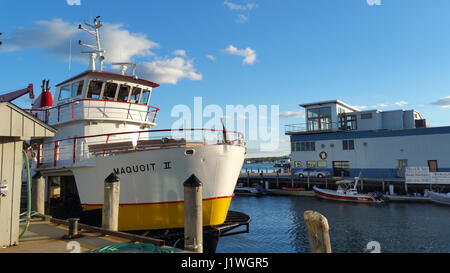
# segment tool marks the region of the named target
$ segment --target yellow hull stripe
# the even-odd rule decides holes
[[[148,230],[155,229],[178,228],[184,228],[184,201],[177,201],[175,202],[137,204],[123,204],[119,205],[119,217],[118,230]],[[218,225],[224,223],[232,197],[229,197],[222,197],[210,199],[203,199],[202,203],[203,209],[203,226]],[[98,209],[102,209],[103,205],[94,204],[96,205],[82,204],[83,211]]]

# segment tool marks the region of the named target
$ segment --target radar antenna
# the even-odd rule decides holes
[[[105,51],[105,50],[101,48],[99,29],[103,26],[101,21],[99,20],[100,16],[97,16],[94,20],[94,24],[84,23],[88,28],[86,28],[81,24],[79,24],[78,28],[85,31],[95,37],[96,41],[96,45],[84,44],[80,39],[78,42],[79,45],[84,46],[91,49],[92,50],[85,51],[81,51],[81,53],[86,53],[90,54],[91,61],[89,66],[92,71],[96,70],[95,63],[96,57],[97,59],[97,53],[99,57],[100,69],[101,72],[103,69],[103,63],[105,59],[104,55]]]

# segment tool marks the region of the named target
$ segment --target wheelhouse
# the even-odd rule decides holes
[[[55,96],[55,105],[59,105],[67,103],[71,101],[83,99],[90,99],[131,103],[143,105],[149,105],[152,89],[159,86],[158,84],[145,80],[134,77],[108,72],[100,71],[87,71],[81,74],[56,85],[57,88]]]

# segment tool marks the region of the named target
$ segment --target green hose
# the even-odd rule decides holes
[[[27,205],[26,220],[27,222],[24,229],[20,235],[19,236],[20,239],[25,233],[28,229],[30,223],[31,217],[31,184],[30,169],[28,157],[26,153],[26,150],[23,150],[23,157],[26,164],[27,176]]]

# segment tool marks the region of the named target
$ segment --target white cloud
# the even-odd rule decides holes
[[[216,57],[212,55],[206,55],[206,57],[212,61],[215,61],[216,59]]]
[[[229,1],[224,1],[224,5],[228,7],[228,9],[234,12],[238,12],[240,13],[236,15],[236,22],[238,23],[242,23],[246,22],[249,18],[250,14],[250,10],[251,11],[259,6],[258,5],[254,3],[248,3],[244,5],[234,3]]]
[[[232,45],[229,45],[229,47],[225,49],[225,52],[232,55],[242,56],[244,57],[243,64],[253,65],[256,60],[256,54],[255,50],[254,50],[249,47],[248,47],[245,49],[238,49]]]
[[[381,0],[366,0],[367,4],[371,6],[377,5],[378,6],[382,5],[381,4]]]
[[[66,0],[66,3],[71,6],[76,5],[81,5],[81,0]]]
[[[236,22],[241,23],[243,23],[247,21],[248,20],[248,16],[246,16],[242,14],[238,14],[237,17]]]
[[[155,54],[150,50],[159,47],[158,43],[152,41],[147,38],[145,34],[136,33],[132,33],[127,30],[125,30],[121,24],[116,24],[102,23],[105,25],[101,30],[102,47],[105,49],[106,53],[105,52],[106,61],[113,62],[127,62],[132,61],[133,58],[139,56],[150,56]]]
[[[174,55],[186,57],[187,55],[185,51],[186,50],[179,49],[181,50],[174,50],[173,53]]]
[[[398,101],[400,102],[395,102],[394,104],[401,107],[406,105],[409,104],[407,101]]]
[[[360,106],[354,106],[352,107],[359,109],[357,110],[362,110],[368,108],[368,106],[362,105]]]
[[[181,79],[186,78],[192,80],[202,80],[202,74],[196,71],[192,60],[187,59],[185,50],[178,49],[172,52],[177,56],[173,58],[163,57],[159,57],[151,50],[159,48],[159,44],[147,38],[145,34],[137,33],[133,33],[125,29],[122,24],[103,23],[103,27],[100,29],[102,42],[102,46],[105,50],[105,63],[118,62],[130,62],[139,57],[151,57],[151,59],[137,63],[137,72],[143,73],[141,77],[148,77],[155,82],[176,84]],[[79,52],[83,49],[77,43],[78,39],[87,44],[93,44],[92,37],[84,32],[78,30],[77,25],[79,24],[66,22],[60,19],[54,19],[49,21],[39,21],[35,23],[33,27],[16,29],[7,39],[4,39],[4,43],[0,50],[9,52],[30,49],[38,49],[47,54],[55,57],[66,62],[69,54],[69,42],[72,41],[72,60],[83,63],[89,63],[89,57]]]
[[[179,57],[175,57],[173,58],[168,58],[160,59],[150,62],[144,62],[140,64],[137,68],[137,72],[143,75],[143,77],[155,82],[162,83],[176,84],[180,79],[187,78],[191,80],[202,80],[202,74],[197,72],[193,64],[193,60],[189,60]]]
[[[372,108],[376,108],[374,109],[381,108],[385,108],[390,106],[388,104],[380,103],[381,104],[377,104],[370,107]]]
[[[305,112],[303,111],[286,111],[288,112],[283,112],[279,114],[280,117],[285,118],[304,118],[305,116]]]
[[[247,10],[251,10],[257,7],[258,7],[258,5],[254,3],[249,3],[245,5],[242,5],[227,1],[225,1],[224,4],[226,6],[231,10],[240,10],[238,11]]]
[[[443,98],[436,100],[438,101],[436,101],[431,104],[444,108],[450,108],[450,96],[448,96]]]

